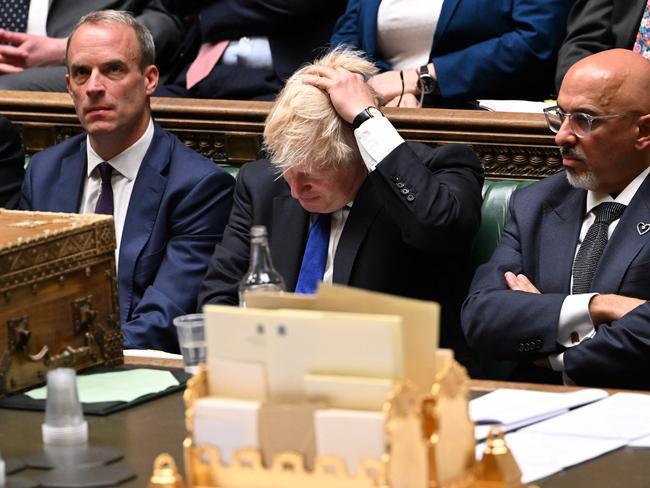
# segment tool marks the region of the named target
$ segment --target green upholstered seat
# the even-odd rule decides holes
[[[488,261],[499,243],[504,228],[509,218],[509,203],[511,195],[517,188],[529,185],[533,181],[497,180],[486,179],[483,186],[483,202],[481,210],[482,218],[480,227],[476,237],[472,258],[474,268]]]

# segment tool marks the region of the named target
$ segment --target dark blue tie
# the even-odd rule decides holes
[[[30,0],[0,0],[0,28],[18,32],[26,32]]]
[[[111,183],[113,168],[109,163],[103,162],[98,167],[101,177],[101,188],[99,197],[96,204],[95,211],[96,214],[100,214],[113,215],[113,196],[112,183]]]
[[[329,242],[331,214],[318,214],[317,218],[311,227],[309,234],[295,291],[297,293],[312,294],[316,291],[319,281],[323,280],[327,258]]]

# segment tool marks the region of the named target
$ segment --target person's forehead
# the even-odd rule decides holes
[[[87,24],[80,26],[74,34],[70,42],[69,55],[71,59],[80,54],[86,56],[95,54],[97,55],[111,53],[115,57],[133,58],[138,54],[137,43],[137,39],[132,28],[123,24],[102,24]]]

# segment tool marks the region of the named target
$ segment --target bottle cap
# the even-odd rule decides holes
[[[45,421],[42,425],[43,443],[51,445],[73,445],[86,443],[88,439],[88,428],[87,423],[84,419],[80,402],[78,397],[75,370],[70,368],[56,368],[47,373],[47,395],[45,417]]]

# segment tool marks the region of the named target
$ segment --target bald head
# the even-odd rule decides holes
[[[563,81],[560,93],[590,93],[601,109],[609,113],[633,112],[650,113],[650,62],[640,55],[629,50],[621,49],[614,49],[595,54],[578,61],[567,73]]]
[[[567,73],[563,81],[558,98],[558,105],[565,114],[580,115],[580,118],[567,118],[556,133],[555,141],[560,148],[569,183],[577,187],[614,195],[620,193],[630,182],[650,165],[650,62],[638,54],[627,50],[616,49],[599,53],[585,58],[574,65]]]

